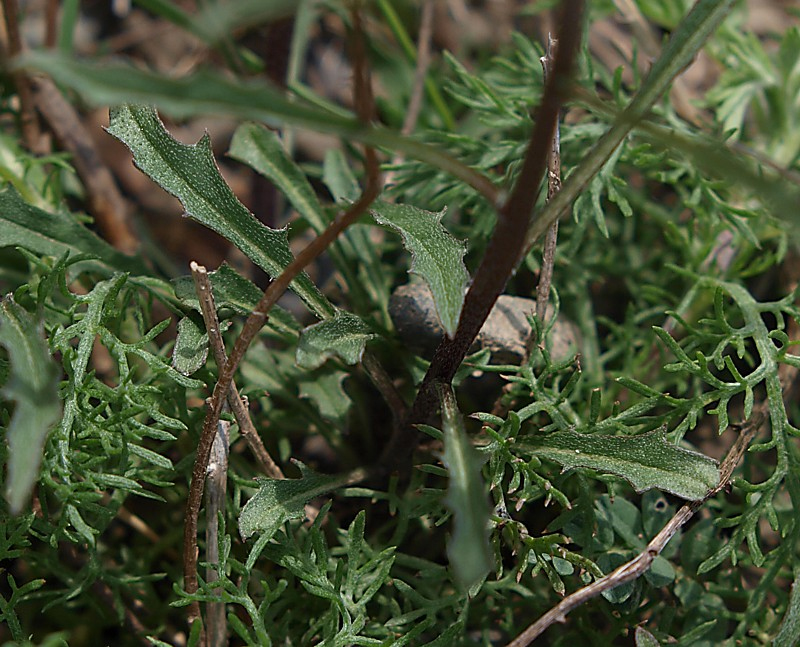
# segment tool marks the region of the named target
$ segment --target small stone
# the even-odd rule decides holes
[[[492,354],[492,362],[498,364],[518,364],[525,357],[526,345],[532,331],[528,318],[535,310],[536,300],[516,296],[500,295],[470,350],[472,352],[488,348]],[[431,292],[426,283],[418,282],[399,286],[392,294],[389,304],[389,313],[400,336],[407,345],[424,356],[431,357],[443,334]],[[578,350],[579,331],[574,324],[559,317],[554,323],[545,344],[553,360],[559,361],[567,358]]]

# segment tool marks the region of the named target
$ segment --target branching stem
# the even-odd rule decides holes
[[[346,212],[336,219],[318,236],[302,250],[275,280],[270,283],[256,307],[248,317],[227,361],[222,367],[207,408],[202,431],[197,447],[185,512],[183,569],[184,573],[184,589],[189,595],[198,591],[197,566],[197,529],[206,473],[222,407],[232,383],[234,374],[248,347],[267,320],[268,312],[300,272],[323,252],[345,229],[362,215],[379,194],[381,185],[377,156],[373,148],[365,147],[366,184],[362,195]],[[353,54],[354,66],[354,96],[358,115],[365,123],[372,117],[373,103],[359,13],[354,10]],[[188,620],[190,625],[200,617],[199,603],[194,602],[188,606]]]
[[[416,436],[411,425],[425,421],[436,406],[435,385],[440,382],[449,383],[512,273],[523,251],[525,235],[545,169],[558,116],[565,97],[565,90],[580,43],[583,3],[579,0],[567,0],[562,4],[559,45],[553,67],[553,74],[547,80],[542,101],[536,112],[535,123],[522,168],[509,198],[499,210],[497,226],[465,299],[457,330],[453,339],[445,337],[438,347],[418,393],[408,420],[401,433],[395,435],[384,453],[384,460],[390,464],[407,455],[414,448]]]

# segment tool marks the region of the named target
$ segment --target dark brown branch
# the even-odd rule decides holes
[[[365,147],[365,156],[367,182],[361,197],[342,215],[300,252],[297,256],[267,288],[258,304],[245,322],[242,332],[236,341],[232,353],[222,368],[208,405],[201,436],[197,447],[185,512],[183,569],[185,591],[190,594],[198,590],[197,571],[197,528],[206,472],[214,438],[223,403],[232,383],[233,376],[248,347],[267,320],[267,313],[301,271],[327,248],[344,230],[364,213],[380,192],[380,176],[377,157],[373,148]],[[359,13],[354,10],[354,88],[356,111],[362,120],[370,120],[373,110],[373,103]],[[188,620],[190,624],[200,617],[199,603],[193,602],[188,609]]]
[[[445,336],[438,347],[415,400],[407,425],[390,441],[383,458],[390,465],[408,455],[415,445],[416,433],[410,425],[425,421],[436,406],[435,385],[440,382],[449,384],[523,253],[525,235],[539,190],[559,113],[565,97],[565,89],[580,45],[583,3],[579,0],[565,0],[561,13],[559,47],[553,66],[553,73],[546,82],[542,101],[536,112],[535,123],[523,165],[508,201],[500,210],[495,231],[465,299],[456,334],[452,339]]]

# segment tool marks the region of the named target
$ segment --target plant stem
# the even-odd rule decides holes
[[[545,241],[542,265],[537,288],[536,315],[544,327],[553,272],[558,229],[558,219],[552,223],[548,230]],[[557,121],[550,149],[547,158],[547,199],[548,203],[561,190],[560,128]],[[557,41],[548,35],[548,42],[546,55],[540,59],[543,68],[545,83],[552,70]]]
[[[445,337],[438,347],[420,388],[403,432],[395,435],[384,453],[384,459],[390,463],[409,454],[415,444],[415,433],[410,425],[425,421],[436,406],[435,387],[437,383],[450,383],[466,353],[512,273],[523,251],[525,235],[544,172],[559,112],[565,97],[565,90],[580,43],[583,3],[579,0],[567,0],[562,6],[559,34],[560,45],[554,62],[553,73],[546,83],[542,101],[536,112],[535,123],[522,168],[509,198],[499,211],[497,226],[465,299],[457,330],[453,339]]]
[[[190,266],[207,333],[209,337],[209,343],[217,366],[222,367],[226,364],[227,360],[218,322],[211,284],[205,267],[199,265],[193,261]],[[264,471],[269,477],[279,479],[285,478],[280,468],[274,461],[265,447],[250,418],[247,407],[240,396],[234,382],[232,380],[227,398],[228,405],[233,413],[238,424],[242,435]]]
[[[344,214],[333,221],[321,234],[305,247],[274,281],[270,283],[256,307],[248,317],[228,359],[222,367],[207,408],[202,431],[197,447],[185,512],[183,569],[184,573],[184,589],[189,595],[198,591],[197,569],[197,528],[206,472],[219,419],[224,401],[233,381],[233,376],[249,345],[266,322],[268,312],[286,290],[293,279],[331,244],[344,230],[364,213],[379,194],[381,185],[378,161],[374,149],[365,147],[365,156],[367,183],[361,196]],[[354,10],[354,94],[358,116],[366,121],[371,117],[373,105],[359,13]],[[199,604],[195,601],[189,605],[187,616],[189,626],[200,617]]]

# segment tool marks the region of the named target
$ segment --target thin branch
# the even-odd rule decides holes
[[[415,130],[422,104],[427,73],[431,58],[431,43],[433,28],[434,4],[433,0],[423,0],[421,11],[420,25],[418,37],[415,73],[410,97],[402,127],[400,133],[405,136],[411,135]],[[405,157],[399,153],[392,158],[391,166],[395,167],[401,163]],[[393,184],[394,170],[387,172],[385,179],[386,184]]]
[[[741,425],[739,435],[720,465],[720,479],[717,486],[709,490],[703,499],[690,502],[682,506],[640,554],[602,578],[568,596],[533,623],[506,647],[523,647],[529,645],[549,627],[555,623],[564,621],[566,615],[581,605],[604,592],[636,579],[645,573],[670,540],[706,501],[728,486],[734,471],[751,441],[769,418],[769,400],[764,400],[755,407],[749,419]],[[784,401],[795,399],[800,381],[796,370],[784,364],[781,368],[782,377],[793,375],[784,390]]]
[[[209,565],[206,572],[206,580],[211,583],[219,579],[220,548],[219,543],[219,516],[225,512],[226,506],[228,461],[230,437],[229,432],[230,422],[221,419],[218,423],[218,432],[213,443],[207,478],[207,496],[206,513],[207,517],[206,532],[206,560]],[[209,647],[225,647],[228,638],[225,603],[221,601],[209,601],[206,606],[206,615],[207,623],[206,642]]]
[[[391,378],[375,356],[371,353],[365,351],[362,360],[362,366],[374,385],[382,396],[392,412],[394,418],[399,425],[405,418],[407,414],[407,408],[406,404],[392,382]]]
[[[433,21],[434,7],[433,0],[424,0],[421,9],[421,17],[418,40],[417,60],[412,90],[405,118],[401,130],[401,134],[408,136],[415,130],[417,121],[421,110],[425,81],[431,58],[431,41],[433,29]]]
[[[234,374],[248,347],[266,321],[269,310],[286,290],[293,279],[331,244],[344,230],[364,213],[379,194],[381,185],[378,161],[374,149],[365,147],[365,158],[367,182],[361,197],[351,207],[299,253],[277,278],[270,283],[256,307],[246,320],[242,331],[228,360],[222,367],[207,408],[203,427],[197,448],[187,500],[185,517],[183,566],[185,591],[191,595],[198,590],[197,570],[197,527],[204,486],[204,481],[223,401],[231,386]],[[359,12],[354,11],[353,53],[354,65],[354,90],[357,115],[366,122],[371,118],[374,107]],[[188,620],[190,625],[200,617],[199,603],[193,602],[188,609]]]
[[[199,265],[192,260],[190,267],[195,284],[195,290],[197,294],[209,339],[211,349],[218,367],[222,367],[226,364],[227,359],[220,331],[211,284],[205,267]],[[280,468],[274,461],[265,447],[251,420],[247,407],[240,396],[233,380],[228,394],[227,401],[245,440],[264,471],[270,478],[281,479],[285,478]]]
[[[34,153],[41,153],[41,134],[35,110],[35,104],[30,79],[25,72],[15,69],[11,74],[20,101],[20,126],[25,146]],[[7,57],[11,59],[22,53],[24,48],[19,29],[19,16],[17,0],[2,0],[2,4],[8,41]]]
[[[93,143],[92,137],[83,124],[76,110],[64,97],[50,78],[41,77],[34,80],[33,87],[36,107],[62,147],[73,156],[71,161],[87,192],[89,211],[95,219],[104,237],[116,248],[126,253],[133,253],[139,248],[139,241],[131,226],[128,216],[128,206],[107,166],[102,160]]]
[[[537,291],[536,315],[544,326],[549,297],[554,265],[558,228],[558,219],[550,227],[547,233],[544,247],[542,267],[540,273]],[[561,184],[560,129],[558,121],[557,121],[547,159],[547,199],[548,203],[560,190]],[[548,42],[546,55],[540,59],[542,65],[545,83],[551,74],[557,45],[557,41],[548,35]]]
[[[580,42],[583,4],[580,0],[566,0],[562,5],[559,41],[561,45],[557,52],[551,77],[547,80],[541,104],[537,110],[534,127],[521,171],[508,200],[499,212],[497,226],[465,299],[456,334],[452,339],[445,336],[438,347],[415,400],[407,425],[390,442],[383,457],[390,465],[408,455],[415,445],[416,433],[410,425],[425,421],[436,405],[435,386],[438,382],[449,383],[505,285],[523,251],[525,235],[539,190],[560,109],[564,100],[567,81],[570,76]]]

